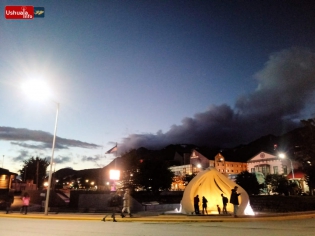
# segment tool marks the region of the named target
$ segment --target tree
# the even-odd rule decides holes
[[[184,185],[187,186],[192,179],[197,175],[193,173],[194,174],[188,175],[190,174],[186,174],[183,178]]]
[[[236,179],[236,183],[240,185],[243,189],[244,188],[249,195],[258,194],[259,194],[260,190],[263,186],[259,185],[259,184],[255,175],[256,174],[249,173],[248,171],[244,171],[237,175]]]
[[[23,161],[24,164],[22,169],[19,171],[23,181],[29,180],[33,180],[33,183],[35,183],[39,189],[40,186],[42,186],[44,179],[46,175],[46,170],[49,164],[49,162],[45,159],[44,159],[37,157],[36,158],[32,157],[30,159],[26,160]]]
[[[301,122],[304,126],[304,127],[301,131],[301,139],[300,148],[299,152],[296,153],[296,157],[300,162],[302,165],[303,170],[306,176],[306,181],[310,189],[310,193],[313,194],[313,191],[312,191],[315,187],[315,167],[314,169],[315,163],[315,118],[311,119],[305,120],[301,120]]]
[[[275,192],[279,194],[289,195],[290,185],[289,181],[287,179],[284,175],[272,174],[268,174],[265,179],[265,182],[268,187],[268,194],[272,193],[270,192]]]
[[[139,168],[138,170],[134,175],[134,182],[136,183],[144,189],[148,191],[152,191],[154,194],[158,195],[159,191],[165,190],[169,189],[172,183],[172,180],[174,176],[173,172],[169,169],[166,163],[162,160],[158,158],[150,158],[152,159],[147,159],[143,161],[139,164]]]

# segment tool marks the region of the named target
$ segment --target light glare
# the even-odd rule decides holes
[[[34,100],[40,100],[47,99],[51,97],[51,92],[49,88],[46,83],[40,80],[30,80],[32,81],[28,81],[22,84],[22,89],[26,95],[30,98]]]
[[[110,170],[110,179],[113,180],[119,180],[120,176],[120,171],[118,170]]]

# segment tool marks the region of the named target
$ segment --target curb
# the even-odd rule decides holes
[[[220,216],[216,215],[198,216],[181,215],[181,214],[173,215],[144,216],[135,214],[135,216],[131,218],[128,217],[122,218],[117,214],[116,221],[119,222],[134,222],[153,223],[151,222],[159,223],[163,223],[200,222],[240,222],[263,221],[286,220],[306,219],[311,218],[315,218],[315,212],[313,211],[311,212],[300,212],[290,213],[268,214],[261,214],[254,216],[243,216],[235,218],[231,216]],[[19,213],[3,214],[0,213],[0,218],[15,218],[19,219],[24,218],[31,219],[35,219],[70,220],[102,221],[106,222],[113,222],[113,219],[111,217],[111,213],[97,214],[59,213],[53,213],[46,215],[42,213],[34,213],[32,212],[27,215],[23,215]],[[105,221],[103,219],[106,214]]]

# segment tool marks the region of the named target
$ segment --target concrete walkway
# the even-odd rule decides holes
[[[122,218],[118,213],[116,216],[116,220],[119,222],[157,222],[170,223],[193,222],[229,222],[272,221],[294,220],[298,219],[302,219],[315,218],[315,211],[311,211],[309,212],[276,213],[267,214],[263,213],[259,214],[259,213],[255,216],[242,216],[235,218],[230,215],[206,215],[198,216],[194,215],[172,214],[167,215],[147,212],[140,212],[136,214],[131,218],[129,216]],[[47,216],[42,212],[31,212],[26,215],[23,215],[18,212],[14,212],[9,214],[5,214],[5,212],[0,212],[0,218],[4,217],[9,218],[19,218],[38,219],[67,220],[81,220],[102,221],[106,214],[105,222],[114,221],[111,217],[111,213],[103,213],[105,214],[97,213],[58,213],[50,212]]]

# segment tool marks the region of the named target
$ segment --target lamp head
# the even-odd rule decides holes
[[[278,156],[283,159],[286,157],[284,153],[280,153]]]
[[[52,97],[51,90],[50,90],[48,85],[42,80],[34,79],[35,80],[30,80],[23,83],[21,86],[22,89],[27,96],[33,100],[35,100],[39,101],[48,99]]]

